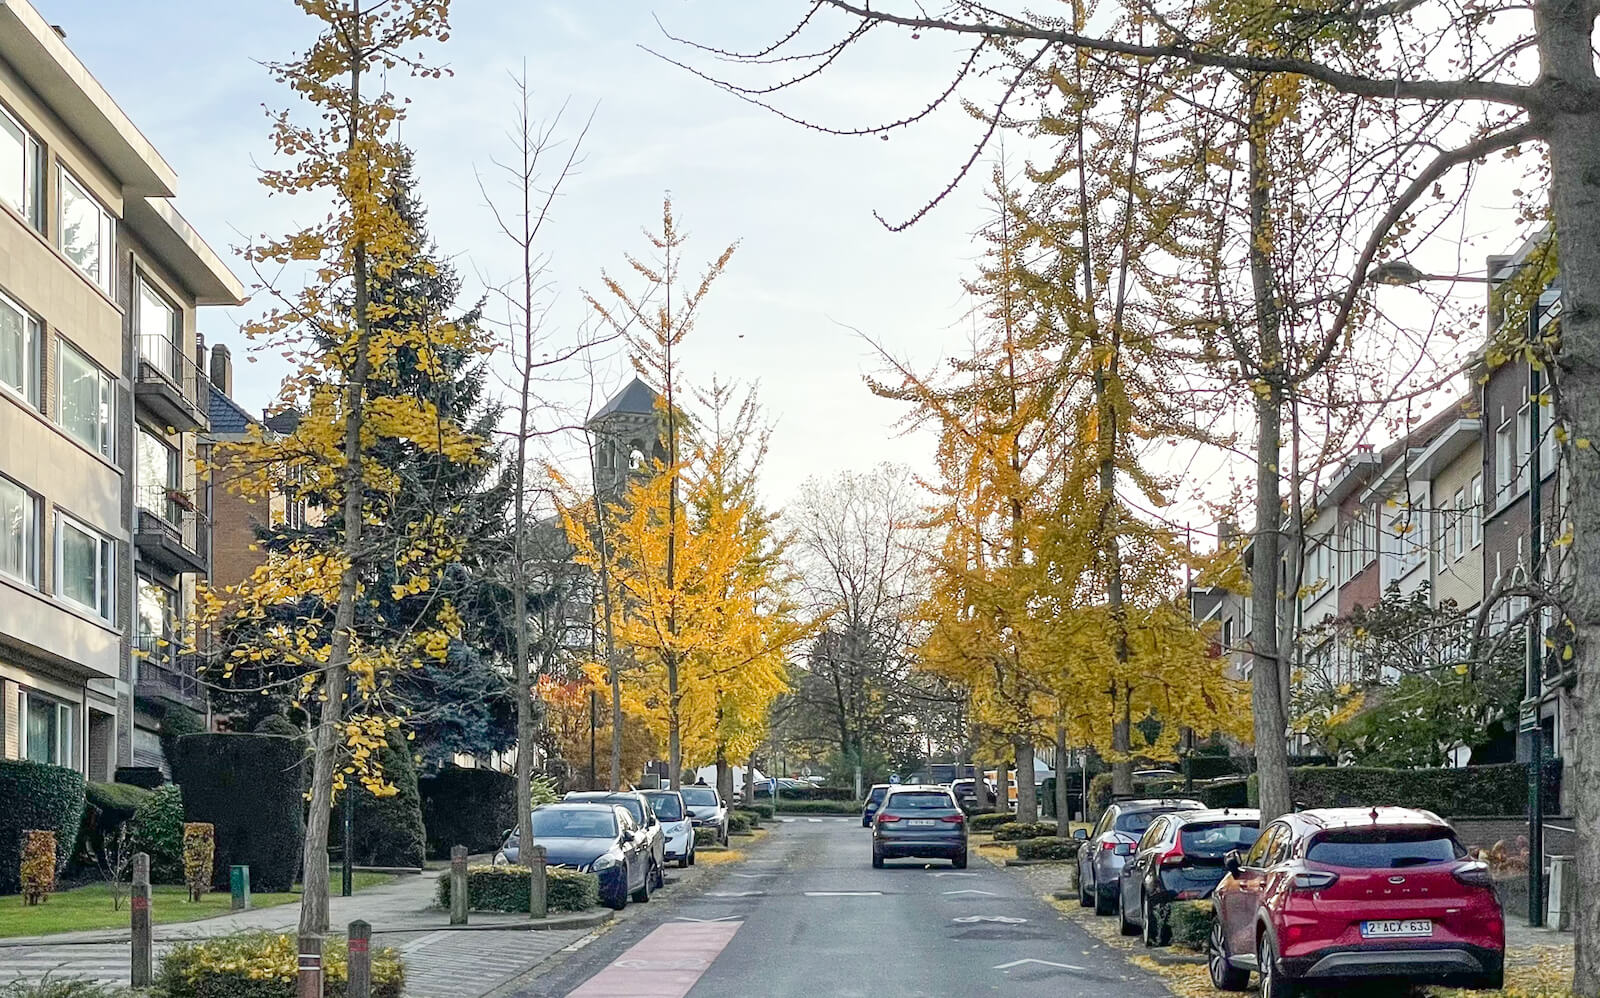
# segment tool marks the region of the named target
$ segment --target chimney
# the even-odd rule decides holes
[[[232,379],[231,356],[229,349],[223,344],[216,344],[211,348],[210,369],[210,378],[213,385],[226,396],[232,399]]]
[[[195,340],[194,362],[198,371],[203,372],[207,370],[207,350],[203,335],[197,332]]]
[[[55,33],[63,40],[67,38],[67,33],[61,25],[57,24],[49,25]]]
[[[1496,293],[1501,283],[1510,277],[1502,278],[1500,273],[1514,262],[1514,257],[1510,255],[1497,254],[1486,257],[1486,268],[1488,280],[1487,291],[1487,328],[1486,335],[1491,336],[1496,332],[1504,317],[1502,303],[1496,301]]]

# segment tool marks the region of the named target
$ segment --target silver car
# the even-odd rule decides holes
[[[1180,811],[1204,809],[1205,805],[1197,800],[1174,798],[1149,798],[1114,802],[1106,809],[1080,849],[1077,861],[1080,905],[1092,907],[1097,915],[1108,916],[1116,912],[1122,868],[1142,835],[1160,815]]]
[[[644,790],[643,793],[665,833],[665,860],[669,862],[676,861],[680,867],[692,866],[695,862],[694,829],[685,804],[678,790]]]

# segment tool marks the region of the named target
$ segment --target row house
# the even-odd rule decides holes
[[[206,385],[195,359],[199,307],[243,302],[244,287],[174,208],[175,173],[68,48],[62,35],[23,0],[0,1],[0,457],[0,757],[65,765],[104,781],[119,767],[141,761],[135,731],[152,726],[160,703],[181,693],[176,652],[195,580],[206,572],[206,523],[196,498],[195,452],[207,424]]]

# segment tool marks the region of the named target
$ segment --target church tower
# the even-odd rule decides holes
[[[631,472],[644,466],[651,460],[667,461],[662,396],[640,378],[636,377],[589,419],[587,426],[595,438],[593,457],[593,476],[597,494],[606,500],[615,501],[621,497]]]

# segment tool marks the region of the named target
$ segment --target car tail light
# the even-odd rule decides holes
[[[1175,845],[1174,848],[1165,854],[1160,859],[1160,865],[1169,866],[1181,865],[1185,860],[1185,856],[1180,845]]]
[[[902,820],[899,816],[882,812],[879,812],[876,818],[876,820],[882,823],[890,823]]]
[[[964,816],[960,814],[942,816],[939,820],[946,823],[961,824],[965,821]]]
[[[1101,845],[1102,851],[1114,851],[1117,847],[1118,843],[1111,841],[1103,841]]]
[[[1295,874],[1292,881],[1293,889],[1297,891],[1310,891],[1321,890],[1331,886],[1339,879],[1337,874],[1323,871],[1309,871]]]
[[[1493,888],[1493,883],[1487,864],[1481,862],[1466,863],[1452,871],[1458,881],[1467,886]]]

